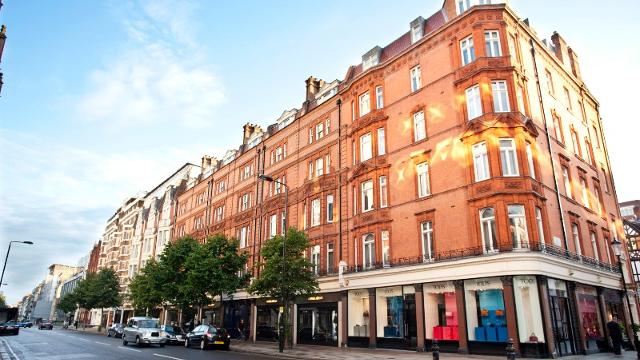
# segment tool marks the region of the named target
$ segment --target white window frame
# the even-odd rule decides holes
[[[502,176],[508,177],[512,177],[519,176],[518,160],[516,147],[515,140],[511,138],[500,138],[499,141],[500,155],[502,171]]]
[[[314,139],[314,132],[313,128],[309,128],[309,144],[312,144]]]
[[[590,208],[589,198],[587,184],[586,186],[586,181],[584,178],[580,177],[581,191],[583,207]]]
[[[510,108],[508,92],[507,85],[505,80],[496,80],[491,82],[492,86],[492,94],[493,100],[494,112],[498,113],[507,112],[511,112]]]
[[[315,176],[318,177],[322,176],[324,172],[324,159],[321,157],[315,160]]]
[[[380,195],[379,203],[379,207],[382,208],[386,208],[388,205],[388,194],[387,177],[383,175],[379,177],[379,197]]]
[[[473,38],[472,36],[469,36],[460,41],[461,60],[463,67],[475,61],[475,52]]]
[[[360,161],[362,162],[368,160],[372,158],[372,135],[370,132],[365,134],[360,137]]]
[[[370,103],[370,95],[369,91],[367,91],[359,96],[359,113],[361,117],[368,114],[371,110]]]
[[[312,200],[311,205],[311,225],[312,227],[317,226],[321,224],[321,202],[319,198],[317,199]]]
[[[600,260],[599,252],[597,244],[597,236],[595,232],[594,231],[590,231],[590,239],[592,247],[592,252],[593,250],[595,260],[598,261]]]
[[[423,262],[431,262],[434,260],[434,256],[433,229],[433,225],[432,221],[425,221],[421,223],[421,243]]]
[[[507,211],[509,220],[510,232],[510,236],[513,244],[513,248],[516,249],[524,248],[528,248],[529,242],[529,238],[527,226],[526,209],[524,205],[520,204],[511,204],[507,206]],[[518,229],[519,224],[522,228]]]
[[[572,236],[574,241],[574,245],[576,250],[577,255],[582,255],[582,251],[580,243],[580,236],[579,232],[580,230],[577,225],[578,224],[572,223]]]
[[[319,122],[321,123],[316,124],[315,129],[315,137],[316,141],[319,140],[324,137],[324,126],[323,122]]]
[[[312,270],[315,275],[319,275],[320,263],[320,245],[316,245],[311,247],[311,257],[310,261],[312,265],[313,270]]]
[[[308,179],[311,180],[312,180],[314,175],[313,168],[313,161],[310,161],[308,167]]]
[[[334,197],[332,194],[328,194],[330,195],[327,195],[327,213],[326,218],[328,223],[332,223],[334,220]]]
[[[423,162],[416,165],[416,175],[418,187],[418,197],[423,198],[429,196],[431,193],[430,189],[429,174],[429,166],[427,162]]]
[[[426,125],[425,120],[424,111],[419,111],[413,114],[414,134],[414,142],[416,142],[422,140],[426,138]]]
[[[374,189],[373,180],[366,180],[361,185],[361,212],[366,212],[370,211],[374,209],[374,192],[373,194]]]
[[[477,84],[470,87],[465,90],[465,94],[467,109],[467,113],[469,121],[482,115],[483,111],[481,98],[480,91],[480,86]]]
[[[537,207],[535,207],[535,212],[536,222],[538,233],[538,237],[539,243],[542,247],[545,243],[544,230],[544,225],[543,221],[541,208]]]
[[[536,175],[533,156],[531,143],[527,142],[526,141],[526,146],[525,148],[528,166],[529,168],[529,175],[534,179],[536,179]]]
[[[364,234],[363,237],[363,269],[372,269],[375,265],[375,236],[372,234]]]
[[[471,4],[471,1],[469,0],[457,0],[456,3],[456,7],[457,15],[458,15],[466,11],[470,8]]]
[[[498,57],[502,56],[502,52],[500,40],[499,31],[495,30],[484,31],[485,41],[485,52],[487,57]]]
[[[410,69],[411,81],[411,92],[414,92],[420,89],[422,85],[421,84],[421,70],[420,65],[417,65]]]
[[[499,252],[495,216],[495,209],[490,207],[486,208],[480,209],[479,214],[481,231],[481,235],[483,246],[483,252],[488,253]],[[490,210],[492,214],[485,216],[485,213]]]
[[[377,155],[384,155],[386,152],[386,147],[385,140],[386,142],[385,135],[385,130],[383,127],[377,129]]]
[[[390,265],[390,246],[389,231],[384,229],[381,233],[382,256],[382,261],[383,267],[389,267]]]
[[[384,106],[384,99],[383,88],[382,86],[378,86],[375,88],[376,96],[376,108],[378,109],[382,109]]]
[[[562,165],[561,170],[564,182],[566,196],[572,199],[573,199],[573,194],[571,180],[568,168]]]
[[[271,237],[275,237],[273,236],[277,235],[277,226],[278,218],[277,214],[274,214],[270,216],[269,227],[269,236]]]
[[[245,248],[248,244],[247,245],[248,235],[248,230],[249,230],[247,226],[244,226],[240,228],[239,235],[239,247],[241,248]]]
[[[327,274],[331,274],[334,272],[333,269],[333,260],[334,250],[333,243],[328,243],[326,246],[326,264]]]
[[[490,169],[488,155],[487,146],[485,141],[472,145],[472,151],[474,166],[474,171],[475,181],[477,182],[486,180],[490,178]]]

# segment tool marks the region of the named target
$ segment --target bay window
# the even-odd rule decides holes
[[[321,206],[320,199],[314,199],[313,201],[312,199],[311,220],[311,227],[320,225],[321,219]]]
[[[387,177],[385,176],[381,176],[379,177],[379,181],[380,201],[379,199],[380,208],[386,208],[387,206],[387,195],[388,197],[387,190]]]
[[[369,180],[362,183],[361,188],[361,198],[362,212],[373,210],[373,181]]]
[[[373,234],[368,234],[363,237],[363,268],[368,269],[374,267],[375,259],[375,242]]]
[[[502,169],[502,176],[518,176],[519,174],[516,150],[515,143],[514,139],[504,138],[499,140],[500,148],[500,153]]]
[[[480,89],[479,85],[475,85],[465,90],[466,101],[468,116],[468,121],[482,115],[482,107],[480,93]]]
[[[364,116],[370,112],[370,96],[368,91],[359,96],[359,104],[360,116]]]
[[[475,54],[473,40],[473,38],[474,37],[470,36],[460,41],[460,45],[462,61],[462,65],[464,66],[474,61],[475,59]]]
[[[509,112],[510,108],[507,88],[506,81],[502,80],[498,80],[496,81],[492,81],[492,94],[493,98],[494,112]]]
[[[515,248],[528,248],[529,241],[528,240],[528,235],[526,222],[525,209],[524,205],[508,205],[509,228],[513,246]]]
[[[487,31],[484,33],[485,37],[485,51],[487,57],[498,57],[502,55],[501,52],[499,33],[498,31]]]
[[[472,146],[472,151],[474,166],[474,173],[476,181],[482,181],[487,179],[490,177],[490,173],[488,157],[486,142],[481,142],[476,144]]]
[[[367,134],[361,136],[360,139],[360,161],[364,161],[369,160],[372,156],[372,146],[371,133],[367,133]]]
[[[498,247],[496,234],[495,213],[494,208],[485,208],[480,210],[481,234],[484,252],[486,253],[498,251]]]

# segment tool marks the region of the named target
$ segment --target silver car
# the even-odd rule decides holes
[[[148,317],[134,317],[129,319],[123,331],[123,345],[127,345],[129,342],[133,342],[138,346],[156,344],[163,348],[168,340],[165,333],[160,328],[159,319]]]

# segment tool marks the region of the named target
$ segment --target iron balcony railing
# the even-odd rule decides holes
[[[520,243],[501,243],[489,248],[481,246],[443,251],[426,254],[422,256],[399,258],[385,263],[379,262],[375,262],[365,265],[361,265],[349,266],[345,268],[344,273],[351,273],[376,270],[385,268],[389,268],[422,264],[457,260],[481,256],[495,256],[501,254],[513,252],[537,252],[563,259],[573,261],[595,269],[607,271],[614,273],[620,273],[619,267],[596,259],[575,253],[557,246],[536,242],[524,242]]]

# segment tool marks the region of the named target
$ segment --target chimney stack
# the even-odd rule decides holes
[[[570,46],[568,49],[568,54],[570,62],[570,64],[572,72],[576,78],[581,79],[581,74],[578,60],[578,56],[575,52]]]
[[[306,101],[313,101],[321,88],[325,83],[323,79],[318,79],[312,76],[311,76],[305,81],[306,85]]]
[[[569,58],[567,50],[568,49],[567,45],[565,41],[558,32],[554,32],[552,36],[551,35],[551,40],[554,46],[555,50],[555,55],[564,65],[568,65],[567,62]]]

